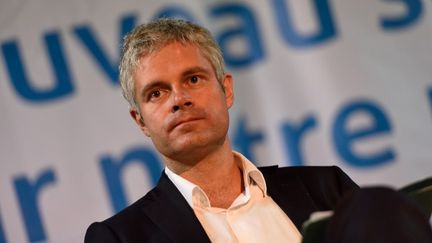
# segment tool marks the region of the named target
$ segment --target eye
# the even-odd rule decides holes
[[[199,82],[199,77],[197,76],[193,76],[190,78],[190,82],[193,84],[195,84]]]
[[[159,90],[153,90],[155,91],[151,91],[149,94],[148,100],[149,98],[149,100],[153,100],[159,98],[161,95],[161,91]]]

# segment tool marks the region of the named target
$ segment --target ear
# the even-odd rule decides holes
[[[228,108],[231,108],[234,102],[234,98],[233,83],[232,75],[228,73],[224,75],[224,79],[222,85],[223,85],[226,101]]]
[[[132,118],[139,127],[147,137],[150,137],[150,134],[148,130],[140,113],[135,109],[131,108],[129,111],[130,114]]]

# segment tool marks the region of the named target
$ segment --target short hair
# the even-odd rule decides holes
[[[168,19],[158,19],[148,23],[137,26],[125,36],[123,45],[121,62],[119,67],[120,75],[119,75],[123,96],[128,102],[131,108],[141,113],[135,97],[135,84],[134,75],[139,62],[140,58],[155,52],[174,42],[179,42],[183,44],[189,44],[196,45],[200,50],[204,56],[210,63],[214,69],[217,80],[221,83],[225,72],[224,67],[224,62],[220,48],[215,40],[207,29],[193,23],[184,20],[176,19]]]

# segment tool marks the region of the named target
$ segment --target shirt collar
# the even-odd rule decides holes
[[[192,202],[192,198],[194,188],[196,187],[199,188],[194,183],[190,182],[187,180],[176,174],[167,167],[165,167],[165,173],[168,177],[173,183],[183,196],[191,207],[192,207],[193,203]]]
[[[267,191],[265,180],[263,175],[262,174],[253,163],[240,153],[233,151],[234,157],[237,162],[238,160],[240,164],[239,166],[243,173],[243,180],[245,187],[245,189],[249,187],[249,186],[252,182],[256,183],[263,193],[264,197],[266,195]]]
[[[243,173],[243,180],[245,187],[244,193],[246,197],[250,197],[249,185],[252,183],[256,183],[256,185],[260,188],[265,198],[267,190],[265,180],[261,172],[257,169],[255,165],[244,156],[240,153],[233,151],[234,158],[237,162],[239,166]],[[194,205],[193,198],[194,193],[199,193],[201,200],[200,204],[209,204],[209,201],[204,191],[198,186],[191,182],[176,174],[167,167],[165,167],[165,173],[168,177],[173,183],[183,196],[191,207]]]

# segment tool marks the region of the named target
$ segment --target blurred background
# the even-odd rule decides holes
[[[0,242],[82,242],[87,227],[91,222],[103,220],[144,195],[157,181],[164,166],[149,140],[142,134],[129,116],[127,103],[123,100],[117,77],[122,36],[135,26],[162,16],[187,19],[207,27],[218,41],[224,53],[227,69],[234,74],[236,102],[230,113],[230,136],[234,147],[259,166],[277,164],[281,166],[306,165],[338,165],[361,185],[386,185],[397,188],[432,175],[432,2],[425,0],[313,0],[185,1],[113,1],[91,0],[62,1],[46,0],[31,1],[19,0],[0,0]]]

